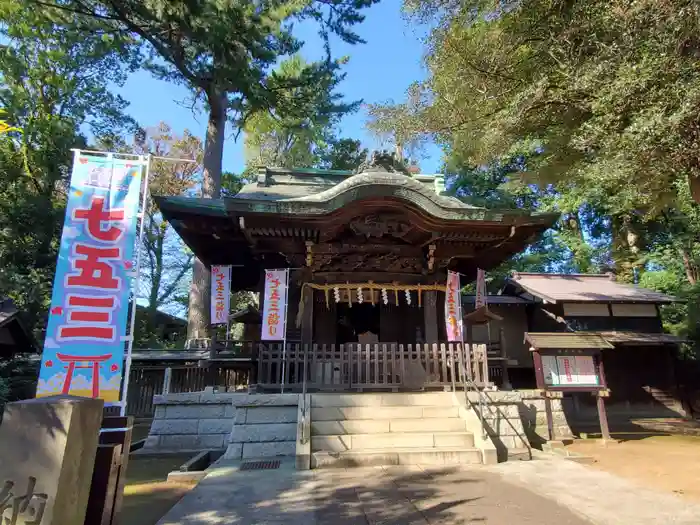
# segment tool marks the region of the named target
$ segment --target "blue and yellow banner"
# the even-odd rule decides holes
[[[134,268],[134,254],[142,175],[146,160],[128,160],[77,153],[75,158],[52,295],[37,392],[37,397],[65,394],[102,399],[106,402],[119,402],[126,336],[126,329]]]

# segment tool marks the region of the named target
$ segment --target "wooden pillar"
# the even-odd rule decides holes
[[[302,343],[307,344],[311,344],[313,341],[313,306],[314,308],[313,293],[314,291],[311,287],[307,286],[302,289],[302,301],[303,309],[301,321],[301,333]]]
[[[167,367],[164,372],[164,377],[162,389],[162,395],[169,394],[171,385],[172,375],[172,369],[171,367]]]
[[[604,395],[607,393],[600,391],[595,393],[596,396],[597,408],[602,437],[604,440],[608,440],[611,438],[609,430],[606,410],[604,400]]]
[[[423,305],[425,329],[425,343],[433,343],[438,342],[437,308],[437,291],[427,291],[423,293]]]
[[[555,438],[555,434],[553,421],[553,417],[550,397],[549,392],[544,392],[545,400],[545,408],[547,424],[548,432],[548,440],[552,442]]]
[[[508,390],[512,389],[512,385],[510,384],[508,372],[508,360],[505,343],[504,330],[502,326],[499,328],[500,346],[501,352],[502,374],[502,389]]]

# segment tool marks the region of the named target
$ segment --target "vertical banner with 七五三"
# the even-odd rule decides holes
[[[227,324],[228,320],[230,304],[230,288],[231,266],[228,265],[224,266],[211,266],[211,325]]]
[[[143,158],[132,160],[95,156],[76,152],[61,239],[37,390],[37,397],[65,394],[102,399],[106,402],[118,402],[123,368],[127,318],[130,300],[137,219],[143,168],[148,162]]]
[[[287,281],[288,271],[284,269],[280,270],[269,270],[265,271],[264,301],[262,321],[262,325],[261,340],[278,341],[285,339],[286,325],[287,301]]]
[[[459,274],[456,272],[448,271],[446,287],[445,304],[445,317],[447,338],[449,342],[462,342],[462,326],[463,324],[462,315]]]

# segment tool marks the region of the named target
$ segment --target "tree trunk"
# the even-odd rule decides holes
[[[694,285],[698,282],[698,270],[697,266],[693,262],[689,253],[685,248],[681,248],[680,250],[684,268],[687,280],[688,280],[689,284]]]
[[[220,198],[222,162],[227,110],[227,98],[225,93],[221,93],[212,88],[207,95],[210,108],[203,160],[202,198]],[[187,339],[205,338],[209,336],[210,316],[210,269],[196,257],[193,266],[193,275],[189,301],[188,326]]]

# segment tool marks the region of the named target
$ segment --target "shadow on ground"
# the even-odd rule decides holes
[[[423,468],[417,466],[338,469],[296,472],[288,465],[277,471],[238,471],[233,467],[222,467],[215,470],[165,516],[160,525],[278,524],[293,525],[360,525],[373,524],[390,525],[437,524],[446,525],[471,524],[508,525],[512,523],[546,525],[589,525],[565,509],[521,487],[503,482],[500,476],[479,468],[472,469],[455,467]]]

